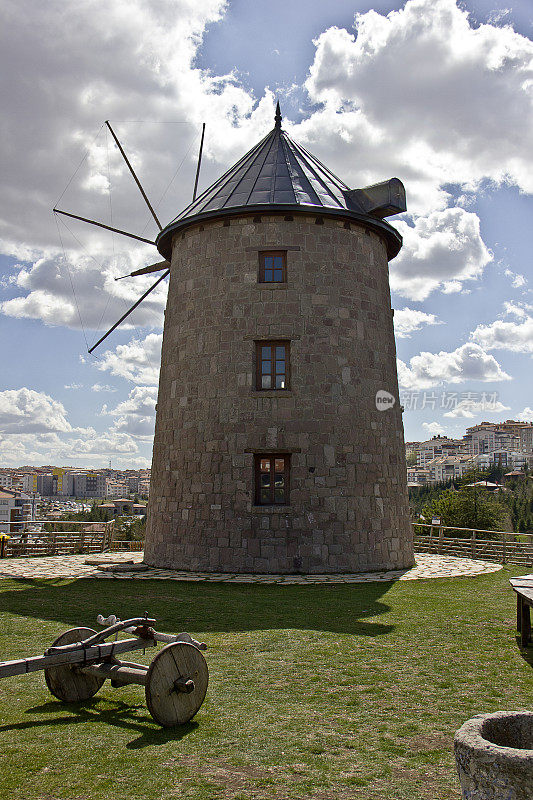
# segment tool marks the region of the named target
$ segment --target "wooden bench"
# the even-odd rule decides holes
[[[521,646],[526,647],[531,643],[531,623],[530,608],[533,607],[533,575],[526,575],[511,579],[510,583],[517,596],[517,629],[520,634]]]

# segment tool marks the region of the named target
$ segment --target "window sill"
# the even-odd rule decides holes
[[[272,390],[268,390],[252,389],[252,395],[254,396],[270,398],[276,397],[291,396],[293,395],[293,390],[284,389]]]
[[[255,284],[261,289],[288,289],[288,281],[274,282],[275,281],[269,282],[261,282],[259,281]]]
[[[286,513],[292,510],[290,505],[253,505],[251,508],[251,514],[274,514],[279,513],[281,514]]]

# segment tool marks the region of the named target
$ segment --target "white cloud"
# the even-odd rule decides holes
[[[10,102],[3,129],[5,165],[3,172],[4,207],[11,211],[2,221],[1,232],[6,241],[27,241],[30,230],[33,243],[56,246],[56,228],[50,224],[49,211],[79,164],[86,148],[89,154],[61,202],[67,210],[111,224],[107,186],[110,177],[114,226],[140,233],[148,222],[149,237],[157,232],[148,211],[105,128],[95,137],[104,120],[110,119],[149,195],[157,202],[182,158],[197,139],[199,122],[206,120],[209,130],[220,132],[225,151],[234,137],[238,144],[244,132],[231,136],[236,118],[250,114],[253,104],[252,96],[237,85],[233,76],[213,76],[194,67],[193,63],[206,26],[220,19],[226,5],[224,0],[150,2],[139,0],[62,4],[55,0],[45,4],[24,0],[10,6],[9,20],[0,33],[2,54],[10,69],[4,69],[3,99]],[[196,153],[190,150],[183,173],[188,177],[183,186],[174,186],[174,196],[181,195],[178,206],[182,205],[191,185]],[[212,136],[206,142],[206,169],[217,147]],[[161,211],[169,220],[180,209],[167,206]],[[190,124],[153,124],[164,120],[185,122]],[[32,125],[28,125],[28,108],[32,108]]]
[[[126,455],[134,455],[138,453],[138,447],[133,438],[125,433],[111,430],[105,433],[94,433],[93,437],[84,435],[83,438],[73,439],[69,439],[63,446],[62,452],[68,457],[75,457],[76,458],[92,456],[102,456],[105,458],[115,454]]]
[[[156,228],[106,128],[93,135],[104,119],[110,118],[162,219],[165,223],[190,201],[200,121],[207,123],[201,185],[207,186],[272,126],[273,95],[267,88],[258,102],[233,74],[218,76],[195,68],[195,58],[207,26],[222,19],[227,4],[222,0],[169,0],[165,4],[135,0],[62,5],[56,0],[42,5],[23,0],[12,6],[0,51],[10,67],[4,71],[5,101],[3,198],[6,212],[0,224],[5,250],[35,262],[15,276],[20,295],[3,302],[3,313],[43,320],[48,324],[75,327],[100,328],[115,321],[148,285],[149,278],[115,284],[113,278],[157,257],[155,250],[64,218],[60,224],[80,311],[79,315],[49,212],[86,150],[88,154],[60,203],[67,209],[153,238]],[[355,16],[356,35],[332,26],[318,37],[307,85],[310,101],[321,106],[296,126],[285,119],[286,128],[353,186],[361,186],[397,174],[407,184],[409,212],[421,215],[412,228],[400,221],[406,245],[392,267],[392,286],[405,297],[423,300],[431,291],[455,292],[479,277],[491,257],[480,236],[477,217],[461,208],[450,209],[446,184],[458,184],[468,199],[482,180],[517,184],[523,191],[533,190],[533,171],[525,130],[531,129],[531,64],[533,44],[507,26],[470,24],[467,13],[452,0],[408,0],[404,7],[385,16],[373,11]],[[159,325],[165,294],[163,287],[143,303],[130,322],[137,325]],[[184,157],[183,168],[169,189],[169,180]],[[49,98],[61,96],[62,102],[51,110]],[[85,252],[66,230],[65,223],[80,240]],[[27,125],[27,108],[32,108],[32,126]]]
[[[396,309],[394,315],[394,325],[395,333],[397,338],[408,338],[411,334],[420,330],[423,325],[438,325],[443,323],[433,314],[430,314],[406,307],[402,309]]]
[[[100,370],[108,371],[114,375],[125,378],[137,384],[150,386],[158,383],[161,353],[162,334],[149,334],[142,340],[136,338],[132,339],[128,344],[117,346],[114,351],[109,350],[104,353],[97,365]]]
[[[114,281],[115,277],[131,272],[140,263],[148,263],[151,259],[143,253],[137,253],[137,258],[123,254],[118,257],[106,257],[101,260],[71,252],[66,257],[60,256],[38,259],[32,266],[20,268],[14,284],[24,293],[0,304],[0,311],[10,317],[41,319],[45,324],[97,330],[105,326],[110,327],[154,282],[153,275],[141,276],[123,281]],[[123,324],[125,328],[137,325],[161,327],[168,283],[164,280],[143,302]]]
[[[515,315],[520,321],[513,321],[497,320],[488,325],[478,325],[471,335],[472,340],[487,350],[497,349],[523,353],[533,354],[533,316],[526,314],[525,308],[507,303],[506,308],[506,313]]]
[[[150,466],[150,459],[139,454],[137,443],[132,437],[125,433],[109,431],[102,434],[90,430],[84,432],[83,437],[30,434],[11,435],[0,438],[0,461],[7,466],[50,464],[57,464],[90,467],[107,466],[109,459],[113,459],[114,466],[128,468]]]
[[[97,383],[96,383],[91,386],[91,390],[94,392],[104,392],[109,393],[116,392],[117,390],[109,385],[106,384],[104,385]]]
[[[487,382],[509,380],[510,376],[506,374],[493,356],[485,352],[479,345],[472,343],[467,343],[450,352],[442,351],[438,353],[422,352],[418,355],[411,358],[408,366],[402,361],[398,359],[398,375],[400,386],[413,390],[420,390],[447,383],[456,384],[468,381],[480,381]]]
[[[470,281],[480,277],[484,268],[493,257],[480,236],[479,219],[477,215],[460,208],[450,208],[443,211],[436,211],[425,217],[419,217],[412,226],[400,221],[395,224],[404,239],[404,245],[398,256],[391,264],[390,280],[392,289],[401,295],[417,301],[424,300],[432,292],[438,289],[448,294],[461,290],[465,281]]]
[[[0,463],[11,465],[54,463],[66,464],[71,463],[90,465],[105,464],[110,457],[124,465],[149,466],[149,460],[140,454],[136,439],[147,440],[153,432],[153,422],[156,388],[135,389],[130,395],[130,400],[120,404],[110,413],[116,417],[114,424],[107,431],[99,432],[90,427],[84,428],[73,427],[68,420],[66,410],[62,404],[46,394],[25,388],[0,392]]]
[[[524,275],[517,273],[515,273],[509,269],[504,270],[504,275],[510,279],[512,284],[513,288],[520,288],[526,285],[527,281]]]
[[[319,36],[307,86],[312,101],[324,103],[329,112],[341,116],[334,134],[339,148],[339,161],[345,160],[349,147],[344,147],[338,130],[350,112],[359,114],[361,124],[373,129],[373,141],[384,154],[394,150],[400,178],[407,183],[411,209],[423,214],[435,209],[435,191],[445,183],[458,184],[468,191],[486,177],[498,183],[513,182],[525,191],[533,191],[533,170],[528,139],[522,133],[533,128],[533,108],[531,90],[533,43],[507,26],[471,25],[467,12],[452,0],[409,0],[403,7],[384,16],[372,10],[355,16],[356,37],[344,29],[332,27]],[[368,161],[364,147],[356,160]]]
[[[533,421],[533,409],[529,407],[525,407],[521,413],[517,415],[517,419],[521,421],[529,422]]]
[[[5,151],[15,156],[5,170],[5,208],[10,210],[0,226],[6,249],[20,252],[20,241],[33,240],[36,249],[25,249],[21,258],[34,258],[41,248],[58,248],[58,234],[48,214],[85,154],[81,167],[58,204],[62,208],[153,239],[158,230],[105,126],[95,138],[95,132],[105,119],[110,119],[163,224],[190,202],[201,123],[207,124],[200,188],[210,184],[230,162],[264,135],[273,122],[273,95],[267,90],[258,104],[250,92],[238,85],[234,75],[214,76],[193,66],[206,26],[221,18],[226,0],[208,0],[200,4],[185,0],[169,0],[165,3],[147,3],[143,0],[117,0],[112,4],[96,0],[86,7],[82,4],[62,6],[56,2],[43,6],[24,0],[12,8],[3,53],[10,67],[5,96],[11,104],[4,128]],[[80,247],[63,225],[68,226],[92,255],[96,245],[129,252],[138,245],[125,238],[59,216],[61,234],[65,242],[76,249]],[[50,112],[49,96],[61,96],[62,103]],[[31,106],[34,125],[27,126],[27,108]],[[32,25],[28,30],[27,17],[32,16]],[[176,179],[176,169],[183,163]]]
[[[120,403],[113,409],[109,410],[104,407],[103,413],[115,416],[114,431],[125,432],[134,437],[150,440],[153,435],[155,422],[155,408],[157,399],[158,387],[154,386],[138,386],[131,390],[127,399]]]
[[[509,16],[512,12],[512,8],[502,8],[490,12],[487,18],[488,22],[493,25],[497,25],[507,20]]]
[[[64,385],[64,389],[71,390],[78,390],[82,388],[83,388],[83,384],[76,383],[72,383],[70,384],[66,384]]]
[[[201,122],[207,125],[200,189],[206,186],[273,126],[273,95],[267,90],[259,103],[231,75],[214,76],[193,66],[206,26],[222,18],[226,0],[168,0],[164,3],[139,0],[62,4],[55,0],[45,4],[22,0],[10,7],[9,22],[0,28],[0,51],[4,60],[3,81],[3,215],[0,221],[0,251],[28,261],[15,278],[20,294],[4,302],[0,309],[9,316],[42,319],[46,324],[97,329],[113,323],[155,279],[151,276],[114,284],[113,278],[160,259],[156,249],[64,217],[57,218],[62,244],[49,211],[67,185],[58,207],[153,240],[158,230],[106,128],[98,128],[109,118],[164,225],[190,202]],[[140,306],[128,323],[161,326],[165,295],[164,284]],[[64,243],[70,274],[59,251]],[[32,108],[32,125],[28,125],[28,108]],[[70,282],[76,291],[78,311]]]
[[[445,430],[441,424],[437,422],[430,422],[432,423],[423,422],[422,427],[426,429],[426,430],[430,436],[441,435],[445,434]]]
[[[26,388],[22,388],[18,390],[7,390],[0,393],[0,432],[4,434],[22,433],[69,432],[73,429],[66,419],[66,411],[63,405],[45,393],[39,392]]]
[[[465,399],[460,401],[453,409],[443,414],[445,417],[454,418],[466,418],[471,419],[482,414],[501,414],[502,412],[510,410],[510,407],[504,405],[499,401],[493,402],[489,404],[485,402]]]
[[[533,306],[526,303],[516,303],[505,301],[504,304],[504,315],[511,315],[515,316],[520,319],[525,319],[528,315],[528,311],[533,311]]]

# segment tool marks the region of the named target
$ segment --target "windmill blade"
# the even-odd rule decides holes
[[[101,228],[141,241],[155,246],[155,242],[140,236],[112,227],[100,222],[96,221],[55,208],[54,207],[53,212],[59,214],[94,225]]]
[[[200,145],[198,159],[197,168],[194,187],[193,193],[192,202],[194,202],[196,198],[199,177],[202,157],[203,148],[205,132],[206,125],[207,124],[203,123],[202,128],[202,132]]]
[[[88,348],[88,353],[92,353],[128,316],[140,305],[140,304],[170,273],[170,269],[167,269],[165,273],[161,276],[158,279],[130,308],[89,350]]]
[[[152,206],[149,201],[143,188],[138,178],[119,141],[109,122],[106,119],[106,125],[111,133],[115,142],[117,145],[141,193],[156,223],[161,231],[162,227],[158,218]]]
[[[156,272],[161,271],[165,269],[170,269],[170,263],[167,259],[154,264],[141,268],[132,272],[127,275],[115,278],[115,282],[116,281],[129,277],[132,277]]]

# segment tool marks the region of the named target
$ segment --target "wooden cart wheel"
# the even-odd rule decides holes
[[[105,681],[105,678],[93,675],[89,675],[78,672],[75,665],[66,664],[44,668],[45,681],[50,691],[55,697],[64,702],[78,702],[93,697]],[[93,629],[82,627],[68,630],[56,639],[52,646],[64,645],[82,641],[96,633]]]
[[[201,652],[193,645],[182,642],[166,645],[152,660],[147,673],[145,689],[147,706],[154,720],[164,727],[171,727],[188,722],[197,712],[201,706],[206,694],[209,676],[207,664]]]

